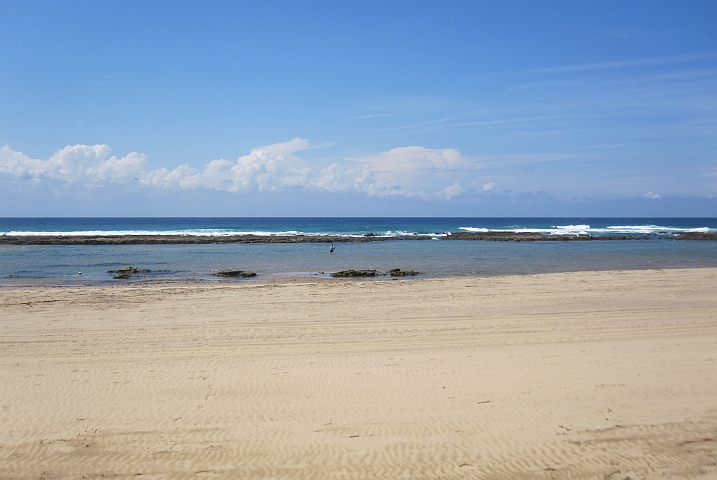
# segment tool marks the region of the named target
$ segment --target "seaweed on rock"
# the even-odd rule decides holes
[[[338,278],[374,277],[379,276],[387,276],[398,277],[418,275],[420,272],[409,270],[402,270],[398,268],[394,268],[385,273],[382,273],[375,270],[365,269],[360,270],[350,269],[331,273],[331,277]]]
[[[107,273],[116,273],[113,277],[115,279],[127,279],[133,276],[140,274],[150,273],[152,271],[149,269],[140,269],[135,266],[127,266],[114,270],[108,270]]]
[[[337,278],[360,277],[374,277],[381,274],[374,270],[361,270],[350,269],[341,271],[331,273],[331,277]]]
[[[212,274],[213,276],[222,277],[238,277],[242,278],[255,277],[257,274],[254,272],[238,270],[222,270]]]
[[[419,274],[420,272],[412,270],[402,270],[398,268],[394,268],[389,271],[388,274],[389,275],[393,277],[414,276]]]

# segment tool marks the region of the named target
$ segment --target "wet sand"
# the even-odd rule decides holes
[[[556,478],[717,478],[717,269],[563,273],[527,276],[370,281],[336,280],[263,284],[0,288],[0,478],[212,478]]]

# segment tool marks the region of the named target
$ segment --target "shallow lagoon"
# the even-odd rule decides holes
[[[515,242],[404,240],[369,243],[337,243],[335,255],[329,255],[329,244],[256,244],[73,246],[0,246],[0,284],[7,285],[42,283],[94,283],[117,282],[107,270],[129,265],[152,269],[152,273],[136,279],[189,279],[217,281],[210,273],[227,268],[258,272],[257,280],[275,276],[327,276],[331,272],[351,268],[387,271],[392,268],[411,269],[422,272],[421,277],[467,276],[485,276],[595,270],[717,267],[717,241],[680,241],[650,240],[573,242]]]

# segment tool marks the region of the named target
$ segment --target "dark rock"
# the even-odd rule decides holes
[[[573,234],[560,235],[526,232],[453,232],[448,235],[441,238],[441,240],[469,240],[492,241],[511,241],[515,242],[528,241],[597,241],[620,240],[642,240],[648,238],[644,236],[616,235],[597,236]]]
[[[308,235],[283,236],[267,235],[237,235],[215,236],[175,235],[118,235],[96,236],[73,235],[63,236],[0,236],[0,245],[105,245],[154,244],[227,244],[262,243],[359,243],[379,241],[399,240],[403,237],[370,236]],[[418,236],[411,239],[422,240],[429,240],[430,236]]]
[[[374,277],[380,274],[375,270],[360,270],[348,269],[350,270],[345,270],[337,272],[331,273],[331,276],[335,278],[360,277]]]
[[[257,273],[248,271],[236,270],[223,270],[218,272],[213,273],[212,275],[220,277],[241,277],[245,278],[250,277],[255,277]]]
[[[117,274],[112,277],[115,279],[127,279],[131,277],[140,274],[144,274],[152,272],[150,269],[140,269],[135,266],[126,266],[120,268],[116,270],[108,270],[108,273],[113,273]]]
[[[411,276],[418,275],[420,272],[415,271],[411,270],[403,270],[396,268],[395,269],[391,269],[388,273],[390,276],[395,277]]]
[[[684,232],[679,234],[674,238],[678,240],[717,240],[717,232]]]
[[[227,244],[260,243],[327,243],[392,241],[409,240],[430,240],[433,235],[379,236],[371,232],[366,234],[354,236],[322,235],[303,235],[289,236],[255,235],[204,236],[184,235],[150,235],[66,236],[16,236],[0,235],[0,245],[117,245],[140,244]],[[580,235],[554,235],[526,232],[453,232],[449,235],[443,236],[440,240],[526,241],[586,241],[609,240],[640,240],[652,238],[648,236],[616,235],[602,236]],[[687,232],[670,238],[689,240],[717,240],[717,232]]]
[[[126,266],[120,268],[116,270],[109,270],[106,272],[110,273],[125,274],[130,274],[137,273],[138,271],[138,267],[132,266]]]

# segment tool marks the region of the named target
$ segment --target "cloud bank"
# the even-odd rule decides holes
[[[47,160],[33,159],[20,152],[15,152],[7,146],[0,147],[0,175],[7,175],[37,182],[45,180],[57,180],[70,183],[79,182],[90,184],[115,183],[120,182],[146,169],[146,155],[133,152],[119,159],[115,156],[109,157],[110,149],[108,145],[76,145],[66,147],[58,151]]]
[[[50,181],[93,188],[110,185],[135,182],[145,188],[191,190],[201,189],[239,193],[269,191],[293,188],[332,192],[361,193],[372,196],[395,196],[451,199],[464,191],[451,174],[439,179],[435,174],[458,171],[468,165],[455,149],[429,149],[418,146],[396,148],[370,157],[346,159],[318,168],[308,164],[294,154],[308,148],[309,141],[296,137],[290,141],[257,148],[235,160],[220,159],[211,161],[199,169],[185,163],[173,169],[151,167],[145,154],[133,152],[123,157],[110,156],[111,148],[107,145],[82,145],[68,146],[58,151],[46,160],[32,158],[7,146],[0,148],[0,176],[38,183]]]

